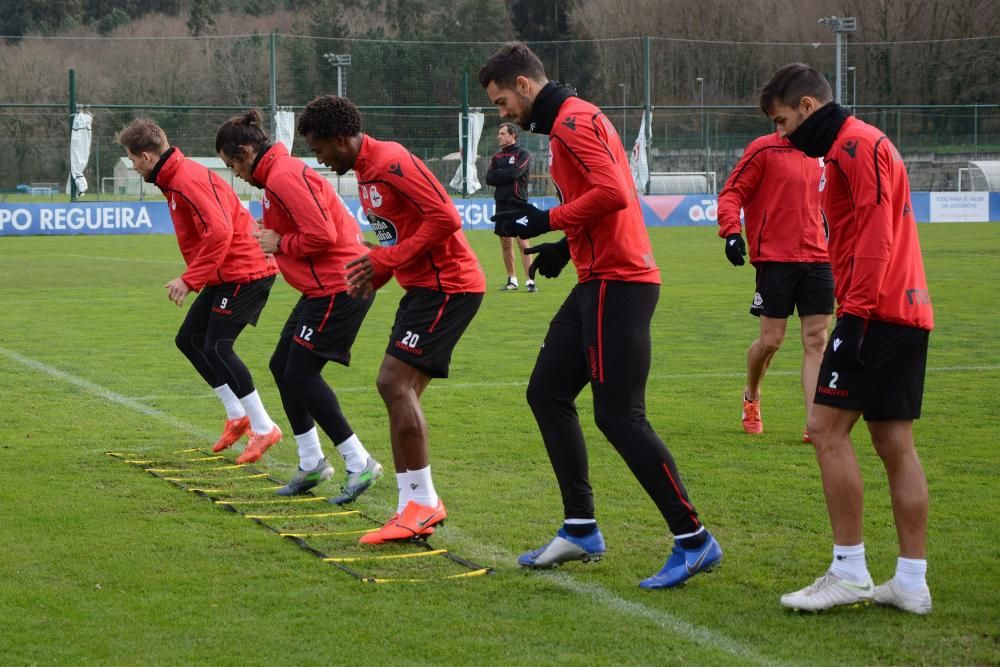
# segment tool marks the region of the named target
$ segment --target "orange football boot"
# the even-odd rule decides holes
[[[282,433],[277,425],[274,425],[270,432],[261,434],[251,431],[248,445],[236,460],[238,464],[252,463],[260,460],[264,453],[272,446],[282,439]]]
[[[763,426],[760,414],[760,399],[751,401],[744,397],[742,421],[743,428],[747,433],[756,434],[760,434],[763,430]]]
[[[420,537],[426,537],[433,534],[437,525],[442,525],[448,514],[440,499],[435,507],[421,505],[413,501],[409,501],[401,513],[397,513],[379,530],[364,535],[360,538],[359,543],[377,545],[390,541],[407,540]]]
[[[217,442],[213,445],[212,449],[213,453],[218,453],[230,447],[240,439],[245,434],[250,431],[250,421],[248,416],[244,416],[236,419],[226,419],[224,429]]]

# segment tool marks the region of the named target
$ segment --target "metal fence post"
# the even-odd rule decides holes
[[[69,80],[68,84],[69,102],[68,106],[69,110],[70,145],[69,174],[71,201],[77,201],[78,196],[77,189],[72,172],[72,137],[74,118],[77,112],[76,83],[75,69],[69,69]]]
[[[468,196],[468,171],[467,156],[469,141],[468,131],[469,127],[469,81],[468,72],[463,73],[463,89],[462,108],[460,124],[461,152],[461,159],[462,191],[463,197]]]
[[[270,34],[269,57],[270,72],[269,101],[271,120],[272,134],[276,133],[277,94],[276,79],[276,33],[272,31]]]
[[[646,164],[650,164],[650,156],[652,132],[651,76],[650,39],[648,35],[643,37],[644,83],[644,117],[645,121],[644,142],[644,150],[646,154]],[[644,188],[644,194],[649,194],[650,181],[648,178]]]

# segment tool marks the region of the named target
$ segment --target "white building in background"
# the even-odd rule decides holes
[[[159,189],[153,184],[145,183],[133,167],[130,160],[122,156],[115,164],[112,177],[103,177],[101,185],[101,195],[113,197],[128,197],[157,198],[161,196]],[[237,194],[244,199],[261,199],[262,190],[253,187],[238,177],[217,157],[188,157],[216,173],[227,183],[231,185]],[[325,166],[319,164],[314,157],[300,158],[330,182],[341,197],[358,197],[357,180],[353,171],[349,172],[343,176],[339,176]]]

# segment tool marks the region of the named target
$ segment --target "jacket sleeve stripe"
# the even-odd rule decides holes
[[[329,221],[326,212],[321,205],[311,185],[308,180],[307,175],[308,166],[304,166],[301,175],[305,186],[311,195],[324,220]]]
[[[881,176],[878,163],[879,155],[879,146],[887,137],[883,136],[876,141],[873,151],[874,166],[876,182],[876,203],[881,204],[882,197],[881,186]]]
[[[601,138],[597,124],[597,119],[604,114],[597,112],[591,118],[591,123],[594,131],[595,137],[605,150],[613,163],[617,163],[612,152],[605,141]]]
[[[778,146],[765,146],[754,152],[743,164],[739,171],[734,175],[730,177],[730,185],[733,186],[737,183],[744,170],[755,160],[758,155],[764,151],[782,147]]]
[[[192,200],[178,190],[170,189],[166,191],[172,192],[180,196],[190,205],[192,209],[195,213],[200,221],[206,232],[208,231],[208,227],[207,223],[201,213],[196,206]]]
[[[208,171],[208,176],[209,182],[216,200],[219,206],[220,211],[225,215],[225,208],[219,196],[215,181],[218,177],[213,171]]]
[[[590,168],[586,164],[559,135],[552,135],[551,138],[553,140],[557,140],[564,145],[566,149],[579,163],[584,170],[588,173],[590,173]]]
[[[440,185],[433,177],[428,176],[420,166],[415,157],[411,152],[410,156],[414,166],[438,197],[443,204],[447,198],[441,190]]]

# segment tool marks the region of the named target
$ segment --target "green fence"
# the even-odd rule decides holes
[[[460,150],[459,115],[480,106],[488,118],[478,153],[487,157],[492,151],[496,116],[476,81],[477,70],[500,43],[420,42],[334,39],[275,34],[265,35],[168,38],[23,38],[0,46],[0,149],[8,159],[0,161],[0,191],[31,183],[65,183],[67,173],[70,95],[66,65],[76,70],[75,102],[94,116],[92,154],[86,175],[95,194],[123,154],[113,133],[136,115],[147,115],[161,122],[172,142],[191,155],[212,156],[216,128],[229,116],[252,106],[271,112],[278,108],[299,109],[317,94],[342,91],[363,109],[366,130],[379,137],[400,141],[428,162],[441,180],[448,182],[459,164],[443,158]],[[807,61],[834,79],[835,44],[762,44],[650,38],[533,43],[551,77],[576,87],[581,95],[602,106],[630,147],[644,115],[650,118],[650,164],[653,171],[714,172],[720,186],[745,144],[772,127],[756,107],[756,92],[778,66],[793,61]],[[843,99],[861,117],[882,127],[907,157],[918,155],[914,189],[945,189],[952,186],[956,167],[975,157],[1000,157],[999,37],[941,42],[848,44],[842,83]],[[536,192],[545,191],[545,160],[536,160]],[[545,151],[544,137],[525,138],[530,150]],[[297,140],[293,152],[304,155],[306,147]]]

